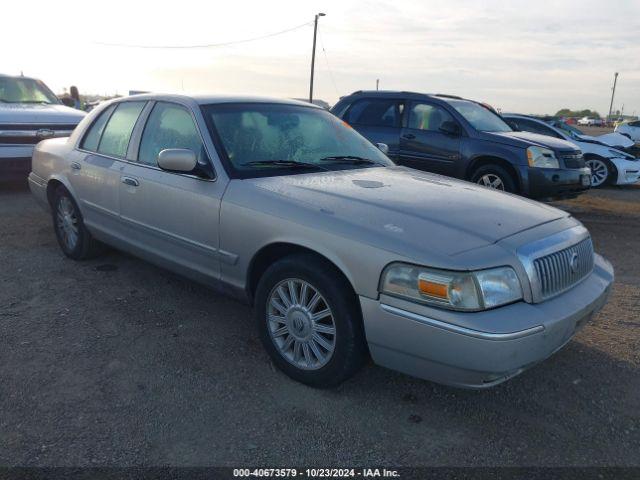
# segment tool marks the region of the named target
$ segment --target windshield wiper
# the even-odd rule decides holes
[[[253,161],[243,164],[243,166],[268,166],[272,165],[290,168],[295,168],[314,169],[326,171],[329,170],[325,167],[317,164],[306,162],[283,160],[261,160],[259,161]]]
[[[39,100],[21,100],[23,101],[11,102],[12,103],[17,103],[36,104],[51,104],[53,103],[42,100],[38,101]]]
[[[357,165],[369,165],[386,166],[379,162],[369,159],[363,157],[347,155],[339,155],[337,156],[328,156],[321,159],[321,161],[328,162],[345,163],[349,163]]]

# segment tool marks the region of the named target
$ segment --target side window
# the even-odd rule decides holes
[[[138,159],[139,163],[156,166],[158,154],[165,149],[176,148],[189,149],[193,151],[200,162],[204,160],[204,151],[202,141],[190,112],[184,107],[172,103],[159,102],[154,107],[145,126],[140,145]]]
[[[126,154],[131,134],[139,115],[144,107],[145,102],[123,102],[117,104],[116,108],[103,131],[98,147],[98,152],[107,155],[124,158]]]
[[[100,115],[94,122],[85,136],[81,144],[81,148],[96,152],[105,126],[111,114],[115,108],[115,105],[112,105],[103,112]]]
[[[438,131],[444,122],[449,121],[455,121],[449,112],[438,106],[421,103],[417,103],[412,105],[409,111],[408,128],[431,131]]]
[[[364,99],[354,102],[348,111],[345,120],[347,123],[355,125],[396,127],[400,127],[400,112],[399,101],[394,99]]]

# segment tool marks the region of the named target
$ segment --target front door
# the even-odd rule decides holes
[[[455,163],[460,157],[460,135],[443,132],[442,127],[445,122],[452,122],[453,126],[458,124],[455,119],[441,106],[424,102],[413,102],[409,105],[407,124],[402,130],[400,140],[400,158],[399,163],[415,168],[451,176],[455,176]]]
[[[175,148],[189,149],[195,152],[199,162],[208,162],[201,136],[189,109],[181,105],[167,102],[157,102],[151,111],[142,132],[135,161],[126,164],[120,177],[120,215],[123,228],[128,230],[127,241],[144,256],[151,256],[173,269],[205,281],[219,277],[218,230],[220,203],[223,192],[219,182],[193,175],[169,172],[158,168],[157,159],[160,150]]]

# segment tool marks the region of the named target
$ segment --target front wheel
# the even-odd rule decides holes
[[[312,255],[302,254],[284,258],[271,266],[260,279],[255,296],[255,316],[261,340],[275,365],[294,380],[316,387],[327,387],[339,384],[354,374],[361,366],[366,356],[366,346],[360,313],[356,297],[347,281],[333,266]]]
[[[471,181],[479,185],[494,189],[514,193],[516,189],[513,179],[509,173],[503,168],[498,165],[486,165],[477,169],[471,177]]]
[[[608,165],[604,160],[596,158],[591,158],[586,160],[585,164],[591,169],[591,187],[596,188],[600,187],[604,185],[609,182],[610,176],[610,169]]]

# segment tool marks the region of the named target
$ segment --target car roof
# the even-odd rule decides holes
[[[291,105],[303,106],[321,109],[323,108],[307,102],[296,100],[271,97],[234,95],[218,95],[214,94],[194,95],[176,94],[154,93],[145,93],[132,95],[118,99],[121,100],[164,100],[168,101],[175,100],[186,100],[193,101],[200,105],[234,103],[265,103]]]
[[[557,117],[539,117],[532,115],[513,113],[502,113],[501,116],[511,118],[521,118],[528,119],[544,123],[548,125],[548,121],[559,120]]]
[[[12,75],[4,74],[0,73],[0,77],[3,78],[7,78],[24,79],[38,81],[40,81],[40,79],[32,77],[21,75]]]
[[[424,93],[409,91],[387,90],[358,90],[342,98],[348,98],[360,96],[375,96],[385,98],[396,98],[396,97],[421,99],[428,98],[435,100],[445,101],[450,99],[472,101],[470,102],[479,103],[472,100],[467,99],[458,96],[446,94],[439,94]]]

